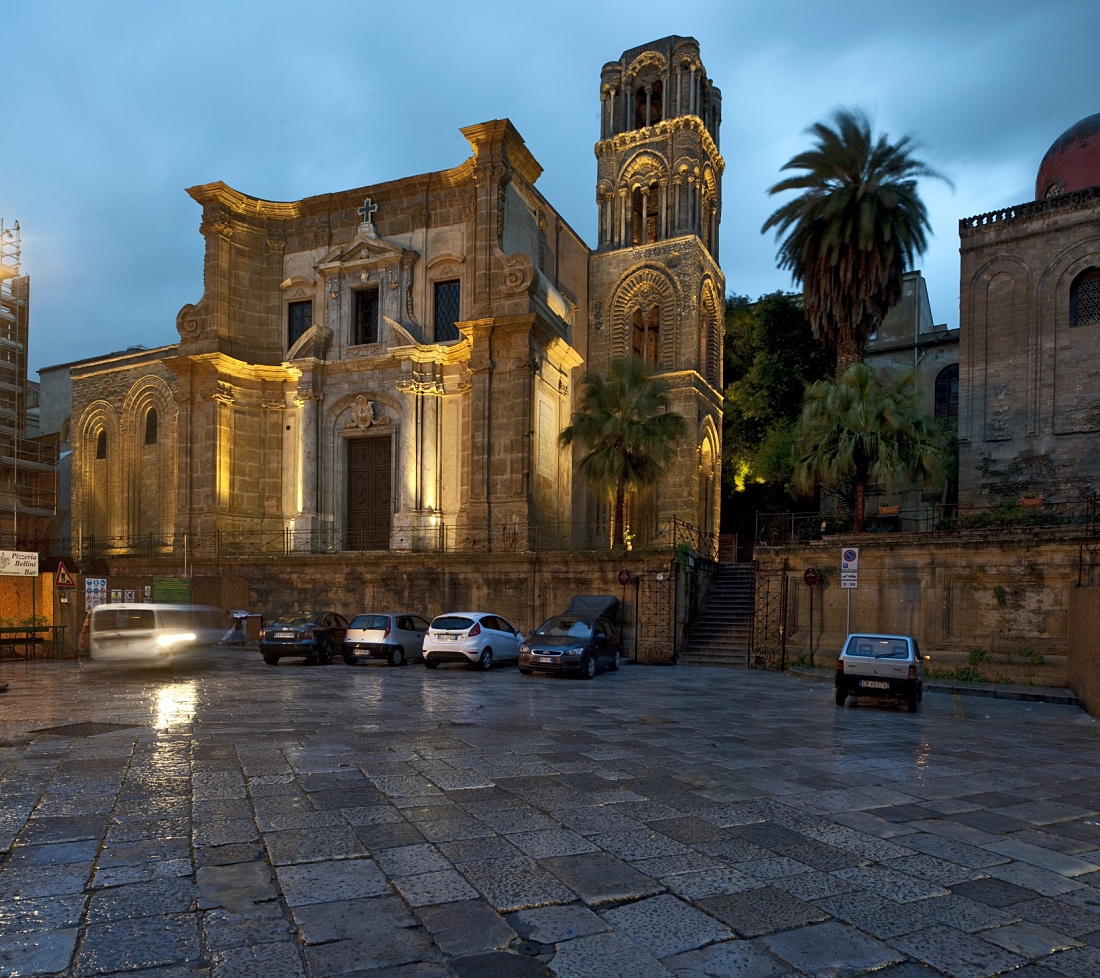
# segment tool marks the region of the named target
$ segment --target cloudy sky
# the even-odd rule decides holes
[[[861,0],[711,0],[615,3],[593,0],[378,3],[373,0],[195,0],[167,5],[139,0],[28,0],[4,4],[0,219],[22,226],[22,270],[31,276],[31,377],[41,367],[137,345],[175,343],[178,308],[201,297],[203,245],[198,229],[200,210],[184,188],[220,180],[248,195],[288,201],[455,166],[470,154],[458,127],[508,116],[545,169],[537,186],[590,245],[595,239],[595,143],[598,133],[600,68],[625,50],[671,33],[697,37],[708,73],[723,92],[722,152],[725,160],[721,257],[729,292],[754,296],[791,286],[789,277],[775,268],[775,240],[759,231],[777,201],[767,195],[783,163],[807,145],[806,127],[841,107],[862,106],[880,131],[917,138],[921,158],[952,179],[954,187],[927,181],[922,187],[935,235],[922,262],[936,322],[958,323],[958,219],[1033,198],[1035,172],[1051,141],[1078,119],[1100,111],[1100,4],[1095,0],[917,0],[908,4]]]

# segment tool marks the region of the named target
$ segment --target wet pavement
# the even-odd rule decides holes
[[[74,661],[0,662],[0,837],[0,974],[261,978],[344,975],[378,978],[588,978],[841,976],[873,972],[882,978],[1100,976],[1100,728],[1076,706],[927,694],[919,714],[883,701],[836,709],[830,685],[771,673],[631,666],[585,681],[453,668],[263,665],[255,650],[217,650],[167,671],[108,668]]]

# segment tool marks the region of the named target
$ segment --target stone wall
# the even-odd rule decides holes
[[[814,566],[824,578],[814,593],[813,648],[835,653],[849,629],[849,595],[851,631],[869,630],[917,635],[924,653],[965,654],[978,647],[990,654],[1020,653],[1029,649],[1048,658],[1065,656],[1069,640],[1070,596],[1078,584],[1081,554],[1078,538],[1038,540],[1024,535],[998,538],[977,536],[943,538],[937,541],[897,534],[865,534],[856,541],[835,538],[785,550],[758,547],[756,554],[760,576],[788,575],[786,631],[787,659],[809,651],[809,590],[802,581],[805,568]],[[840,553],[848,545],[859,546],[859,587],[850,591],[840,588]],[[766,613],[757,607],[758,629]],[[1085,581],[1096,570],[1084,567]]]
[[[1069,686],[1076,694],[1081,704],[1095,717],[1100,717],[1100,586],[1072,588],[1069,598],[1068,658],[1067,669]]]
[[[191,567],[192,602],[263,614],[267,620],[287,611],[334,610],[348,617],[371,611],[409,610],[430,618],[449,611],[492,610],[526,633],[552,615],[564,611],[574,594],[611,594],[623,601],[624,655],[642,662],[671,663],[674,659],[672,629],[677,610],[682,618],[682,599],[677,599],[675,566],[668,555],[627,558],[555,553],[433,554],[364,553],[360,555],[306,555],[198,562]],[[124,557],[107,564],[108,589],[132,589],[140,593],[155,578],[177,576],[178,565]],[[616,577],[625,567],[633,576],[625,590]]]

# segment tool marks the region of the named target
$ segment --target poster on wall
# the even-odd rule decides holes
[[[107,599],[107,579],[103,578],[89,578],[85,578],[85,600],[86,610],[90,611],[98,605],[106,603]]]

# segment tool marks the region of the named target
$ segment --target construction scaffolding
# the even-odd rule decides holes
[[[21,274],[21,237],[18,221],[8,228],[0,218],[0,549],[20,549],[20,540],[40,539],[48,535],[57,507],[57,450],[55,437],[32,437],[27,430],[27,414],[37,395],[28,379],[29,303],[29,277]]]

